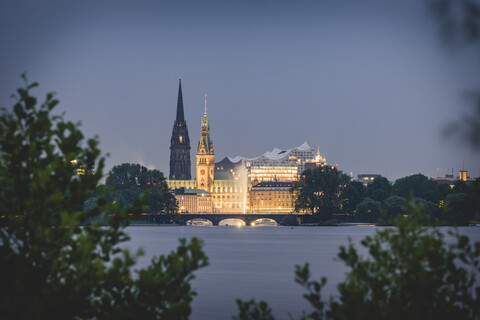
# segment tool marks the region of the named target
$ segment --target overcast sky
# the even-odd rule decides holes
[[[467,49],[451,50],[445,45],[438,31],[438,25],[422,0],[376,1],[340,0],[308,1],[17,1],[3,0],[0,5],[0,106],[14,105],[10,96],[22,83],[19,75],[26,70],[29,80],[40,82],[40,89],[33,92],[42,96],[48,91],[55,91],[60,102],[57,112],[66,112],[67,119],[81,122],[86,137],[99,135],[102,150],[109,153],[107,168],[126,162],[140,163],[168,174],[170,138],[175,117],[179,73],[182,77],[184,105],[194,161],[204,106],[204,93],[208,93],[208,111],[217,162],[227,156],[254,157],[274,148],[287,149],[307,141],[313,146],[319,146],[322,156],[348,174],[379,173],[391,180],[414,173],[422,173],[430,177],[442,176],[453,168],[457,176],[463,160],[470,176],[480,176],[478,154],[442,135],[442,130],[466,108],[465,93],[479,87],[480,64],[475,52]]]

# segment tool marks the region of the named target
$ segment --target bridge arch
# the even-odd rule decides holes
[[[252,227],[269,226],[278,226],[279,224],[276,220],[269,218],[260,218],[253,221],[252,220],[250,224]]]
[[[245,221],[241,219],[237,218],[228,218],[219,221],[218,226],[233,226],[242,227],[247,225]]]
[[[207,219],[201,218],[194,218],[187,221],[186,220],[186,225],[189,226],[213,226],[213,222]]]

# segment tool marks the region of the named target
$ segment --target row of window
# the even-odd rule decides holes
[[[288,197],[288,199],[292,198],[291,196],[287,195],[273,195],[273,198],[283,198],[287,199]],[[258,195],[251,198],[255,199],[263,199],[264,196],[260,196]],[[264,195],[270,197],[267,199],[272,199],[272,195]]]
[[[275,208],[293,208],[293,204],[291,203],[276,203],[271,202],[267,203],[264,203],[260,205],[254,203],[252,206],[252,208],[260,209]]]
[[[213,195],[213,198],[216,199],[221,199],[219,198],[226,199],[224,198],[228,199],[232,198],[233,199],[242,199],[243,197],[243,195],[231,195],[233,196],[227,195],[228,196],[223,195],[219,196],[221,195]]]
[[[281,191],[273,191],[255,190],[252,194],[268,195],[275,194],[290,194],[290,191],[285,190]]]

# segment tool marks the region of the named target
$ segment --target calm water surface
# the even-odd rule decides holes
[[[267,301],[277,319],[299,318],[303,310],[310,311],[308,304],[302,297],[303,291],[299,285],[294,282],[295,265],[299,264],[310,263],[313,278],[318,279],[324,275],[329,280],[323,291],[325,296],[336,293],[336,284],[343,280],[346,269],[336,258],[339,246],[348,244],[349,237],[361,250],[360,242],[365,236],[373,234],[377,228],[364,226],[340,227],[259,227],[225,227],[133,226],[126,229],[132,239],[126,246],[133,250],[143,247],[145,254],[138,262],[139,267],[147,266],[153,256],[169,253],[177,247],[179,238],[198,237],[204,241],[204,248],[211,264],[195,273],[196,279],[191,283],[199,295],[194,298],[191,320],[230,319],[239,312],[234,300],[238,298],[245,300],[254,299]],[[480,228],[475,227],[460,228],[460,232],[469,235],[474,241],[480,241]]]

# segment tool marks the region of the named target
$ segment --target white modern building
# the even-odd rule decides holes
[[[275,147],[272,151],[268,151],[257,157],[250,158],[239,156],[233,157],[226,157],[215,165],[215,172],[224,176],[233,175],[234,172],[239,172],[244,167],[250,181],[296,181],[301,173],[311,164],[317,166],[326,164],[326,159],[320,156],[319,150],[310,146],[306,141],[299,146],[284,150]]]

